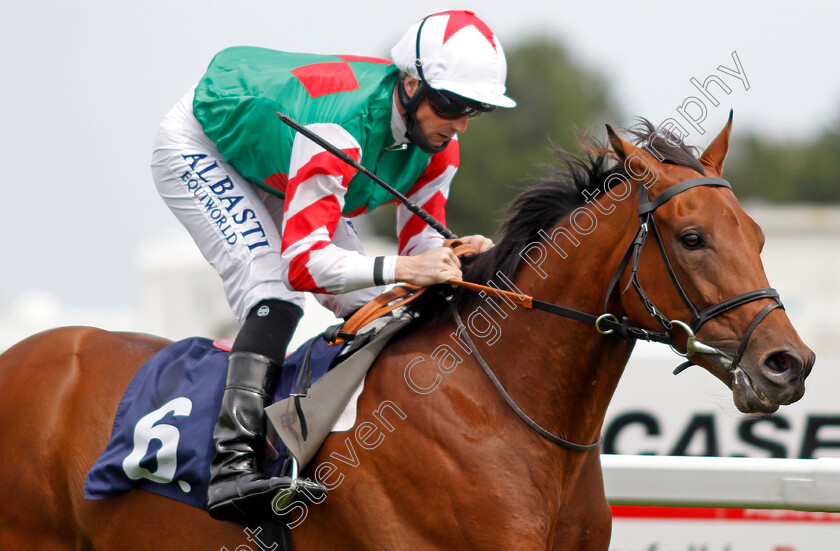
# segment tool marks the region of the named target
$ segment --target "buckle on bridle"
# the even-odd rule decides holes
[[[617,323],[619,322],[618,318],[614,315],[609,313],[605,313],[598,317],[595,322],[595,327],[598,332],[604,335],[609,335],[615,332],[613,329],[602,329],[600,326],[601,323],[606,320],[611,321]]]

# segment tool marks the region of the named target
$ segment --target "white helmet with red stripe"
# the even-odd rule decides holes
[[[505,95],[506,61],[503,49],[491,29],[471,11],[452,10],[432,14],[414,24],[391,51],[392,59],[400,70],[436,90],[444,90],[489,107],[515,107],[515,101]]]

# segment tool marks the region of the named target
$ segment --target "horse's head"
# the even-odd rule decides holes
[[[622,293],[620,302],[630,319],[657,330],[664,328],[674,337],[675,346],[732,388],[735,405],[743,412],[772,412],[801,398],[804,392],[804,381],[812,367],[815,355],[800,339],[787,316],[775,291],[770,288],[759,256],[764,243],[764,236],[759,226],[744,212],[726,181],[720,179],[727,152],[732,118],[698,160],[694,167],[658,161],[656,146],[664,137],[651,133],[644,147],[636,147],[609,129],[610,145],[629,175],[639,182],[641,228],[635,239],[647,244],[638,246],[636,261],[629,252],[620,285],[635,285],[637,293]]]

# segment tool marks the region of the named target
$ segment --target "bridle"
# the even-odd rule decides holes
[[[640,219],[640,226],[634,239],[628,248],[612,279],[605,298],[604,311],[608,311],[607,306],[622,274],[632,260],[629,286],[633,286],[646,310],[659,322],[667,339],[666,343],[679,355],[688,360],[676,368],[673,373],[678,374],[693,364],[691,357],[697,353],[722,356],[730,360],[729,373],[738,367],[753,332],[760,322],[775,308],[784,308],[777,291],[771,288],[758,289],[734,296],[699,311],[690,300],[675,274],[653,216],[655,211],[673,197],[695,187],[707,186],[731,188],[730,183],[723,179],[711,177],[699,177],[680,182],[660,194],[652,200],[644,187],[640,190],[638,212]],[[681,299],[691,312],[692,318],[690,324],[677,320],[668,320],[649,298],[638,279],[638,264],[642,248],[650,232],[654,236],[669,276]],[[737,307],[762,299],[774,300],[757,314],[747,328],[734,357],[718,349],[701,342],[695,336],[706,322]],[[671,343],[670,337],[674,326],[679,327],[686,335],[687,342],[685,352],[678,351]],[[596,323],[598,331],[604,332]]]
[[[600,334],[615,336],[631,342],[641,339],[668,344],[675,353],[687,359],[674,370],[675,375],[694,364],[691,359],[695,354],[718,355],[731,360],[728,369],[731,376],[738,367],[752,334],[760,322],[774,309],[783,307],[777,291],[771,288],[758,289],[734,296],[699,311],[693,304],[676,276],[653,216],[655,211],[673,197],[695,187],[706,186],[731,188],[729,182],[720,178],[698,177],[678,183],[651,200],[645,187],[640,188],[638,211],[640,222],[639,228],[612,278],[604,300],[604,314],[598,316],[535,299],[529,296],[464,282],[458,285],[482,292],[494,292],[515,300],[524,306],[593,325]],[[691,323],[675,319],[670,321],[653,303],[638,280],[639,259],[646,240],[651,232],[654,236],[671,281],[692,315]],[[758,313],[746,329],[734,357],[697,339],[696,335],[705,323],[714,318],[738,307],[762,299],[774,300]],[[530,418],[508,394],[477,349],[454,306],[450,303],[449,307],[458,327],[457,331],[475,358],[507,403],[522,420],[542,436],[563,447],[575,451],[590,451],[600,446],[600,440],[590,444],[577,444],[550,433]],[[620,279],[629,264],[631,273],[627,288],[633,286],[646,310],[659,322],[664,331],[652,331],[636,326],[625,316],[620,320],[614,314],[608,313],[608,306]],[[677,350],[672,343],[672,332],[675,326],[686,334],[686,348],[684,352]]]
[[[673,371],[676,375],[695,363],[691,359],[695,354],[718,355],[730,360],[728,371],[730,378],[734,376],[754,330],[768,314],[777,308],[784,308],[777,291],[771,288],[759,289],[740,294],[698,311],[686,294],[673,269],[653,215],[658,208],[675,196],[696,187],[704,186],[732,188],[728,181],[716,177],[698,177],[678,183],[651,199],[646,188],[642,186],[639,192],[638,212],[640,219],[639,228],[612,278],[604,300],[604,313],[598,316],[536,299],[526,295],[463,281],[453,281],[449,283],[491,295],[503,296],[524,306],[593,325],[600,334],[616,336],[632,343],[640,339],[668,344],[675,353],[687,359]],[[690,324],[678,319],[669,320],[651,301],[638,279],[639,260],[642,248],[650,232],[654,235],[667,271],[679,295],[693,315]],[[773,301],[758,313],[746,329],[734,357],[697,339],[696,335],[706,322],[737,307],[762,299],[769,299]],[[645,308],[659,323],[664,331],[652,331],[635,325],[625,316],[620,320],[607,310],[620,278],[629,264],[632,269],[629,284],[633,286]],[[465,343],[504,399],[523,421],[545,438],[563,447],[576,451],[589,451],[600,446],[600,440],[586,445],[573,443],[546,431],[522,411],[498,380],[472,341],[457,311],[450,302],[449,307]],[[447,238],[455,238],[454,234],[419,207],[336,147],[282,114],[276,113],[282,120],[344,162],[349,164],[389,191],[411,211]],[[683,353],[673,346],[671,333],[676,326],[686,334],[686,349]],[[352,335],[341,332],[341,326],[336,326],[328,340],[334,343],[336,336],[351,339]]]

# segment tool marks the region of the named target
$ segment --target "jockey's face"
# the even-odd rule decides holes
[[[429,143],[435,147],[439,147],[449,140],[453,138],[455,134],[463,134],[466,130],[468,125],[469,113],[453,119],[440,117],[430,105],[428,97],[425,97],[417,109],[415,116],[420,129]],[[406,90],[410,96],[413,96],[419,83],[418,81],[408,78],[405,83]]]
[[[430,106],[428,98],[424,98],[417,110],[416,115],[417,123],[428,141],[436,147],[453,138],[455,134],[462,134],[467,130],[469,115],[466,114],[454,119],[441,118]]]

